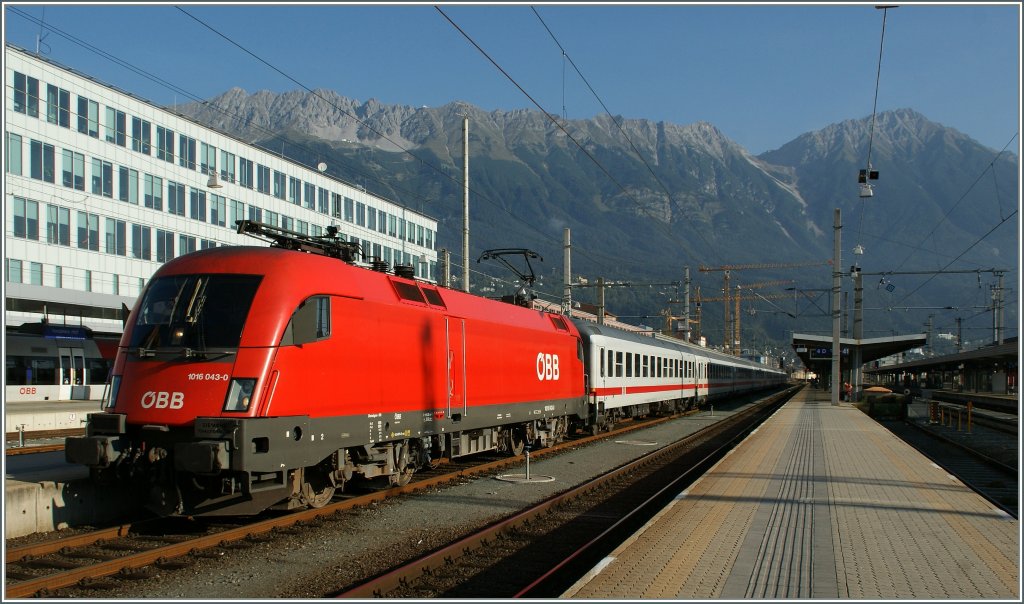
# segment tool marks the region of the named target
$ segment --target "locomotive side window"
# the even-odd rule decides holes
[[[425,304],[426,302],[422,293],[415,283],[409,283],[402,281],[392,279],[391,282],[394,287],[396,292],[401,299]]]
[[[301,303],[292,316],[284,332],[281,342],[282,346],[303,344],[329,338],[331,333],[330,311],[331,305],[329,296],[313,296]]]

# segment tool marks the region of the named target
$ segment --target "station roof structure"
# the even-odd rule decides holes
[[[865,364],[875,360],[917,347],[923,346],[927,341],[927,334],[913,334],[909,335],[894,336],[864,339],[840,338],[841,356],[841,369],[849,369],[850,350],[859,349],[861,363]],[[831,372],[833,338],[829,336],[793,333],[792,345],[804,365],[808,370],[818,374],[827,374]]]
[[[1019,345],[1017,339],[999,344],[987,346],[964,352],[916,360],[865,371],[872,373],[883,373],[908,370],[917,371],[937,370],[958,368],[967,363],[986,363],[1002,361],[1008,363],[1016,364],[1019,356]]]

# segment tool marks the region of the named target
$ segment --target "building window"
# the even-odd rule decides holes
[[[289,177],[289,189],[288,200],[295,205],[300,205],[301,201],[301,181],[298,179],[293,177]]]
[[[39,211],[37,202],[18,197],[13,197],[14,215],[13,233],[15,237],[29,239],[38,241],[39,237]]]
[[[126,146],[126,116],[124,112],[107,106],[106,111],[106,124],[105,137],[108,142],[112,142],[122,147]]]
[[[8,259],[7,264],[7,274],[6,281],[12,283],[22,283],[23,280],[22,275],[22,263],[20,260],[12,259]]]
[[[120,295],[119,282],[119,275],[113,273],[112,278],[112,286],[111,293],[114,295]]]
[[[57,288],[63,288],[63,281],[62,277],[63,273],[61,266],[58,265],[54,267],[54,277],[53,286]]]
[[[393,237],[397,237],[397,217],[389,214],[388,217],[388,232],[389,236]]]
[[[430,229],[425,229],[425,247],[432,250],[434,249],[433,244],[433,231]]]
[[[273,176],[273,195],[278,198],[283,200],[286,199],[287,182],[287,178],[285,174],[275,170]]]
[[[219,226],[225,226],[226,218],[226,198],[215,194],[210,194],[210,223]]]
[[[132,121],[132,150],[148,155],[151,153],[151,126],[150,122],[133,116]]]
[[[30,145],[30,174],[31,178],[48,182],[55,183],[55,151],[53,145],[43,143],[39,141],[31,140]]]
[[[86,270],[84,277],[84,283],[85,291],[92,291],[92,270]]]
[[[235,182],[235,155],[222,150],[221,153],[221,167],[220,178],[225,181],[233,183]]]
[[[28,283],[31,285],[35,285],[42,286],[43,274],[43,264],[36,262],[29,262],[29,279]]]
[[[98,195],[109,197],[113,198],[113,187],[112,164],[109,162],[103,161],[97,158],[92,158],[92,193]]]
[[[179,165],[194,170],[196,169],[196,140],[183,134],[179,135]]]
[[[315,210],[316,206],[316,185],[309,183],[304,183],[304,206],[308,209]]]
[[[205,239],[200,239],[200,249],[202,250],[211,249],[217,247],[217,242]]]
[[[78,248],[94,251],[99,251],[99,219],[98,215],[79,211],[77,214],[77,232]]]
[[[336,218],[341,218],[342,214],[342,195],[335,193],[331,193],[331,215]]]
[[[78,131],[94,138],[99,138],[99,130],[98,103],[82,96],[78,96]]]
[[[237,222],[245,219],[245,207],[244,203],[236,200],[231,200],[230,228],[234,228]]]
[[[134,224],[132,226],[132,257],[138,259],[147,260],[151,260],[151,227]]]
[[[14,108],[16,112],[22,113],[32,117],[38,117],[39,83],[36,78],[29,77],[18,72],[14,72]]]
[[[290,217],[283,215],[281,217],[281,228],[292,231],[294,231],[294,220]]]
[[[348,222],[354,222],[354,200],[345,196],[344,201],[344,220]]]
[[[127,256],[126,235],[126,222],[110,218],[106,218],[105,241],[105,253],[123,256]]]
[[[174,162],[174,132],[158,125],[156,129],[157,137],[157,158],[172,163]]]
[[[195,188],[190,188],[190,217],[199,221],[206,222],[206,192]]]
[[[238,168],[239,170],[239,184],[244,187],[252,189],[254,186],[253,161],[242,158],[239,158]]]
[[[47,85],[47,121],[65,128],[70,128],[70,94],[67,90],[61,89],[53,85]]]
[[[214,147],[205,143],[200,143],[200,162],[201,172],[207,175],[216,173],[216,157],[217,149]]]
[[[318,237],[323,236],[323,229],[321,226],[313,224],[314,225],[310,225],[310,232],[311,236]]]
[[[327,214],[329,211],[329,193],[326,189],[322,188],[318,188],[318,210],[320,213]]]
[[[138,172],[123,166],[119,168],[119,200],[138,205]]]
[[[416,225],[416,244],[420,246],[424,246],[424,227],[421,225]]]
[[[371,207],[367,207],[367,222],[366,226],[369,230],[374,231],[377,229],[376,225],[377,211]]]
[[[156,260],[161,263],[166,262],[174,258],[174,233],[159,229],[156,229]]]
[[[10,173],[20,175],[22,174],[22,156],[23,152],[21,136],[12,133],[8,133],[8,150],[6,171]]]
[[[266,223],[272,226],[279,226],[279,214],[275,212],[268,210],[266,213]]]
[[[379,233],[383,234],[386,232],[386,228],[387,216],[386,212],[382,210],[378,210],[378,217],[377,228]]]
[[[84,155],[64,148],[62,151],[62,180],[63,186],[83,191],[85,190]]]
[[[255,222],[262,222],[262,209],[254,206],[250,205],[248,209],[249,220]]]
[[[185,235],[179,235],[179,254],[183,255],[197,251],[196,248],[197,241],[196,237]]]
[[[176,183],[172,181],[168,181],[168,190],[167,204],[169,213],[181,216],[185,216],[185,188],[183,184]]]
[[[257,189],[259,192],[269,194],[270,192],[270,169],[264,165],[257,164]]]
[[[162,178],[154,176],[148,174],[144,174],[144,203],[145,207],[162,211],[163,207],[162,190]]]
[[[47,243],[55,243],[61,245],[70,246],[70,210],[59,206],[51,205],[47,205]]]
[[[357,226],[366,227],[366,207],[364,203],[360,202],[356,204],[356,208],[355,221]]]

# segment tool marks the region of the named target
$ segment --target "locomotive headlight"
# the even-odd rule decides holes
[[[112,408],[115,406],[121,380],[121,375],[114,375],[111,379],[110,387],[107,392],[107,396],[103,406],[106,408]]]
[[[224,411],[237,412],[244,412],[248,410],[252,398],[256,383],[256,378],[233,378],[230,384],[223,408]]]

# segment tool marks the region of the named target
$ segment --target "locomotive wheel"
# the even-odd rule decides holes
[[[313,508],[318,508],[322,507],[331,501],[337,487],[327,474],[318,468],[306,468],[304,471],[304,481],[301,488],[301,502]]]
[[[409,442],[405,442],[395,447],[400,447],[400,452],[398,452],[396,462],[397,472],[393,478],[393,480],[397,486],[406,486],[410,482],[412,477],[415,472],[415,464],[411,463],[410,446]]]
[[[524,428],[516,426],[509,429],[508,432],[508,447],[509,451],[512,456],[518,456],[523,453],[525,446],[526,436]]]

